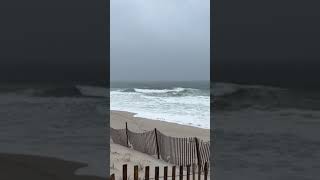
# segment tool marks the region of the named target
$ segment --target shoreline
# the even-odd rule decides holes
[[[81,175],[76,175],[75,171],[79,169],[87,166],[87,164],[77,162],[69,161],[64,160],[56,158],[41,156],[30,155],[20,154],[16,154],[0,153],[0,168],[1,170],[0,175],[0,179],[20,180],[22,179],[45,180],[63,179],[74,180],[100,180],[105,179],[97,176]]]
[[[142,132],[152,130],[156,128],[163,133],[170,136],[177,137],[197,137],[205,141],[210,141],[210,129],[206,129],[198,127],[188,125],[184,125],[177,123],[160,120],[145,118],[139,117],[135,117],[136,113],[124,111],[112,110],[110,112],[110,127],[117,129],[125,129],[125,125],[126,121],[128,124],[128,128],[133,131],[136,132]]]

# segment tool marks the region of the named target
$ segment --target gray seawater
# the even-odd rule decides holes
[[[215,137],[214,150],[215,168],[214,172],[215,179],[228,180],[236,179],[239,180],[268,180],[272,179],[277,180],[304,180],[319,179],[320,175],[320,97],[320,93],[316,91],[288,89],[256,85],[245,85],[225,83],[217,83],[213,85],[213,93],[215,96],[211,102],[213,113],[212,119],[214,123]]]
[[[161,89],[169,89],[175,87],[192,88],[206,90],[210,90],[210,82],[208,81],[111,81],[110,85],[111,89],[114,88],[142,88]]]
[[[220,83],[213,86],[214,97],[211,102],[213,113],[212,120],[215,133],[214,146],[214,154],[215,164],[214,175],[216,179],[231,180],[253,179],[266,180],[272,179],[279,180],[310,180],[320,178],[320,94],[316,91],[305,91],[262,86],[254,86]],[[39,155],[55,157],[78,162],[88,163],[89,167],[81,169],[76,173],[83,174],[91,174],[106,177],[107,158],[106,129],[105,130],[108,103],[106,103],[107,89],[90,86],[76,86],[56,88],[39,85],[35,87],[27,87],[23,85],[6,85],[0,86],[0,152]],[[130,85],[121,83],[117,85],[112,84],[112,88],[150,88],[150,84]],[[163,89],[171,89],[177,85],[157,84],[152,88]],[[209,87],[200,83],[192,88],[205,89]],[[190,84],[180,83],[179,87],[190,88]]]
[[[107,108],[106,97],[102,93],[107,94],[107,88],[86,86],[86,87],[69,85],[68,86],[42,85],[5,84],[0,86],[0,153],[11,153],[35,155],[54,157],[67,160],[89,164],[88,167],[80,169],[75,173],[80,174],[85,174],[106,177],[107,161],[107,138],[106,126]],[[89,96],[84,94],[88,92]]]
[[[210,94],[209,81],[172,82],[111,82],[110,99],[110,106],[111,110],[129,111],[137,114],[135,116],[152,119],[160,120],[198,127],[209,129],[210,127]]]

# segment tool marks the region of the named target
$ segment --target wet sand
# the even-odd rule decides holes
[[[8,154],[0,154],[0,179],[7,180],[20,180],[24,179],[37,180],[102,180],[106,178],[91,176],[75,175],[74,172],[78,169],[86,166],[86,164],[77,163],[77,162],[66,161],[54,158],[35,156],[28,155]]]

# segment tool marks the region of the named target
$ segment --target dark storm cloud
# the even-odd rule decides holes
[[[10,81],[14,80],[25,81],[106,81],[108,73],[106,73],[108,68],[107,55],[107,37],[108,33],[106,9],[106,2],[102,1],[80,0],[66,0],[44,1],[37,0],[23,1],[25,0],[11,1],[7,0],[0,3],[0,20],[1,24],[0,35],[0,81],[6,80]]]
[[[209,79],[210,66],[210,48],[209,44],[210,40],[210,0],[204,0],[111,0],[111,28],[110,40],[111,52],[111,80],[202,80]]]
[[[277,84],[304,85],[313,86],[318,81],[319,73],[318,68],[320,64],[319,60],[320,56],[320,23],[320,12],[318,9],[320,3],[316,1],[308,1],[286,0],[278,1],[274,0],[268,1],[262,1],[246,0],[242,1],[232,0],[226,0],[224,1],[215,1],[215,16],[214,21],[215,25],[214,42],[215,49],[213,64],[213,78],[217,81],[233,81],[237,82]]]

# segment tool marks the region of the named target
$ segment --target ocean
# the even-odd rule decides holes
[[[126,111],[136,113],[135,117],[140,117],[182,124],[201,128],[210,129],[210,81],[176,82],[163,82],[111,82],[110,97],[110,109],[113,110]]]
[[[216,179],[252,179],[267,180],[271,179],[288,180],[303,180],[318,179],[320,166],[320,92],[311,90],[273,87],[262,85],[249,85],[226,83],[213,83],[211,93],[214,95],[210,102],[210,90],[208,82],[112,82],[110,93],[110,109],[128,111],[137,113],[137,116],[174,122],[198,127],[209,128],[210,122],[210,103],[213,110],[211,118],[214,135],[214,175]],[[0,84],[0,152],[7,153],[17,153],[55,157],[78,162],[89,163],[88,167],[79,169],[76,173],[95,175],[106,177],[107,157],[106,148],[106,120],[109,104],[105,101],[109,94],[109,89],[102,87],[90,85],[42,85]]]
[[[108,93],[108,89],[101,86],[89,86],[66,84],[62,85],[27,84],[17,84],[9,83],[0,85],[0,153],[12,153],[53,157],[88,164],[88,166],[77,170],[75,174],[85,174],[106,177],[107,162],[107,133],[106,128],[108,112],[108,104],[106,100]]]
[[[227,83],[213,83],[212,90],[214,97],[211,102],[213,113],[212,120],[214,123],[214,140],[215,178],[224,180],[237,179],[267,180],[271,179],[280,180],[305,180],[318,179],[320,166],[320,95],[319,91],[308,89],[299,89],[274,87],[263,85],[250,85]]]

